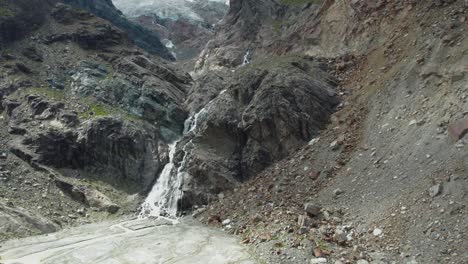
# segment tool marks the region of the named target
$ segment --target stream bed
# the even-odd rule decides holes
[[[9,264],[65,263],[70,264],[98,263],[115,264],[177,264],[221,264],[225,263],[236,264],[250,264],[256,263],[245,247],[241,245],[238,239],[219,230],[205,226],[190,218],[181,218],[177,224],[167,220],[146,218],[147,219],[134,219],[85,225],[46,235],[8,241],[0,245],[0,263]]]

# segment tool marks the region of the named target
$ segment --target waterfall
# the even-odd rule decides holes
[[[245,65],[250,63],[250,50],[247,50],[246,54],[244,55],[243,64],[241,65]]]
[[[174,158],[178,141],[177,141],[169,145],[169,161],[165,166],[153,188],[142,205],[140,214],[140,218],[148,216],[155,217],[163,216],[173,217],[177,217],[177,203],[182,195],[180,188],[183,180],[178,177],[172,177],[176,173],[175,169]]]
[[[169,144],[169,162],[166,164],[151,191],[141,206],[141,210],[139,214],[139,218],[152,217],[160,217],[177,218],[178,208],[178,203],[182,198],[183,194],[182,187],[183,181],[187,173],[185,170],[189,151],[188,147],[194,143],[191,140],[183,146],[184,156],[178,169],[174,163],[174,159],[177,147],[181,139]],[[200,122],[207,113],[210,105],[217,97],[211,100],[200,110],[194,115],[188,118],[184,123],[184,135],[192,132],[195,133]],[[222,90],[218,95],[218,96],[226,92],[226,90]]]

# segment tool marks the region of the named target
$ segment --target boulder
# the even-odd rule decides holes
[[[121,208],[117,204],[113,203],[111,199],[102,193],[95,189],[91,187],[87,186],[76,186],[66,181],[59,179],[55,179],[55,184],[62,192],[70,197],[74,200],[84,205],[96,208],[113,214],[117,212]]]
[[[304,210],[309,216],[314,217],[319,215],[321,211],[322,207],[318,205],[311,203],[306,203],[304,206]]]
[[[121,207],[111,201],[111,199],[102,193],[94,189],[90,188],[86,188],[84,192],[85,192],[87,202],[89,206],[94,207],[112,214],[116,213],[120,208]]]
[[[449,124],[448,131],[448,133],[451,139],[455,141],[458,141],[463,138],[467,133],[468,135],[468,119],[466,118],[464,119],[460,119],[453,122]]]

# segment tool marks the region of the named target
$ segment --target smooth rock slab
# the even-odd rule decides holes
[[[96,264],[100,263],[113,264],[121,263],[136,264],[191,263],[189,264],[224,263],[234,263],[245,264],[256,263],[239,241],[233,237],[218,230],[204,226],[191,219],[184,219],[180,223],[173,225],[165,221],[145,219],[103,223],[83,226],[48,235],[34,237],[18,240],[8,241],[0,246],[0,254],[2,263],[8,264],[65,263],[71,264],[91,263]]]

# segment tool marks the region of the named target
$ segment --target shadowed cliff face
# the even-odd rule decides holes
[[[53,5],[61,2],[83,9],[109,21],[118,28],[127,33],[130,38],[134,41],[136,45],[150,53],[156,54],[165,59],[170,60],[174,60],[174,58],[162,43],[156,34],[126,19],[119,10],[117,10],[110,0],[94,0],[90,1],[72,0],[65,0],[63,1],[57,0],[25,1],[1,0],[0,5],[0,47],[6,44],[24,37],[24,35],[38,28],[45,20],[45,16]]]
[[[163,42],[179,61],[185,61],[193,59],[198,55],[215,32],[218,23],[224,16],[229,8],[224,1],[200,0],[191,1],[187,0],[151,0],[143,1],[121,0],[114,0],[114,4],[131,20],[155,32],[159,35]]]
[[[287,156],[317,135],[325,126],[339,101],[336,96],[334,82],[320,62],[293,57],[260,60],[228,72],[209,74],[198,79],[189,94],[186,104],[195,117],[191,120],[193,129],[185,135],[184,142],[191,142],[184,151],[189,154],[185,157],[187,176],[184,180],[185,197],[183,203],[185,207],[195,204],[202,204],[213,198],[214,194],[230,189],[238,183],[250,179],[270,165]]]
[[[126,32],[135,43],[135,44],[148,52],[156,54],[165,59],[170,60],[174,60],[174,58],[162,43],[156,34],[126,19],[120,11],[116,9],[111,0],[63,0],[64,3],[80,8],[84,9],[96,15],[109,21],[117,27]]]
[[[36,29],[44,22],[47,11],[53,4],[55,0],[32,1],[22,0],[0,0],[0,48],[16,40],[23,38],[28,33]]]

